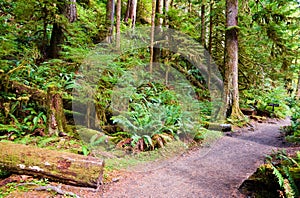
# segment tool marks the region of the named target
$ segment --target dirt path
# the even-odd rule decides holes
[[[103,193],[102,197],[108,198],[127,197],[165,197],[169,198],[186,197],[203,197],[207,198],[214,197],[244,197],[239,194],[237,189],[246,178],[255,172],[258,166],[263,163],[264,157],[266,153],[270,153],[273,149],[280,149],[288,146],[279,139],[280,134],[279,131],[280,126],[289,125],[289,120],[283,120],[276,123],[270,122],[258,124],[254,124],[254,128],[245,128],[231,136],[224,136],[208,148],[197,149],[175,159],[167,160],[158,164],[153,162],[145,167],[136,168],[132,173],[125,174],[119,181],[105,187]]]
[[[282,142],[279,129],[282,126],[291,124],[289,120],[283,120],[281,121],[271,121],[260,124],[256,123],[250,128],[244,128],[232,134],[228,134],[205,148],[198,148],[171,159],[149,163],[121,173],[118,181],[110,184],[105,184],[101,192],[95,192],[91,189],[59,184],[52,182],[51,185],[58,186],[62,186],[62,190],[73,192],[82,198],[116,198],[120,197],[137,198],[143,197],[168,198],[191,198],[195,197],[199,198],[214,198],[245,197],[239,193],[238,188],[242,182],[255,172],[259,165],[263,163],[265,154],[270,153],[274,150],[286,148],[291,145]],[[19,198],[43,198],[50,197],[61,198],[64,196],[56,195],[50,192],[41,192],[30,190],[31,191],[21,193],[16,191],[10,194],[8,197]]]

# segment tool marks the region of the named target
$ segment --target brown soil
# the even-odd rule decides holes
[[[289,120],[277,121],[273,120],[265,123],[254,123],[252,127],[240,129],[236,133],[228,134],[215,142],[210,147],[193,150],[186,154],[178,158],[165,161],[158,164],[154,163],[149,164],[148,167],[141,167],[122,178],[119,182],[114,183],[104,188],[103,197],[107,198],[110,197],[174,197],[222,197],[226,198],[231,197],[244,197],[237,191],[242,182],[255,172],[259,165],[263,163],[265,154],[272,152],[272,150],[287,148],[289,145],[280,139],[280,126],[289,125]]]
[[[66,191],[71,191],[82,197],[102,197],[106,198],[129,197],[176,197],[203,197],[207,198],[214,197],[245,197],[239,193],[238,189],[242,182],[255,172],[259,165],[263,163],[265,155],[272,152],[272,150],[283,149],[288,149],[291,145],[284,142],[280,136],[280,127],[290,123],[289,119],[278,121],[270,120],[264,123],[253,123],[252,127],[237,129],[235,133],[228,133],[223,137],[208,146],[191,150],[188,152],[174,158],[162,161],[149,163],[146,165],[135,167],[129,170],[124,171],[118,174],[112,183],[104,185],[103,189],[99,192],[93,192],[88,189],[62,185],[62,189]],[[33,197],[27,193],[20,196],[11,196],[14,197]],[[39,197],[58,197],[58,196],[41,196]]]

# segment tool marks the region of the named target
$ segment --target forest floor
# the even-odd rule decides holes
[[[264,163],[265,154],[270,154],[274,151],[283,149],[288,150],[295,150],[292,145],[284,141],[280,132],[280,127],[291,124],[289,119],[285,120],[268,120],[263,123],[253,122],[251,127],[247,127],[236,129],[234,133],[226,133],[223,137],[204,147],[195,148],[178,156],[169,159],[152,162],[131,168],[117,173],[113,182],[104,185],[102,190],[98,192],[94,192],[84,188],[62,185],[62,188],[67,191],[71,191],[82,197],[102,197],[106,198],[129,197],[206,197],[222,197],[226,198],[231,197],[245,197],[238,190],[239,186],[250,176],[254,173],[259,166]],[[50,197],[45,191],[43,195],[33,191],[23,193],[19,196],[13,193],[7,197]],[[61,196],[52,196],[56,198]]]

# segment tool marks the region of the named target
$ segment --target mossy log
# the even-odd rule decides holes
[[[99,188],[102,182],[104,162],[105,161],[97,158],[84,156],[70,153],[62,152],[29,146],[7,142],[0,142],[0,166],[11,172],[19,174],[26,174],[46,178],[50,180],[72,185],[90,187],[95,188]]]
[[[16,81],[8,81],[9,85],[11,85],[11,89],[15,90],[15,92],[21,95],[22,94],[29,94],[29,97],[34,100],[39,102],[44,105],[47,94],[42,90],[25,85]]]
[[[204,128],[211,130],[226,132],[227,132],[232,130],[232,128],[231,124],[227,124],[213,123],[206,122],[205,124],[204,122]]]

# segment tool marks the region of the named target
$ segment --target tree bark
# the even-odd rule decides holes
[[[67,6],[66,7],[65,15],[68,19],[70,23],[72,23],[76,21],[77,19],[77,15],[76,0],[69,0],[69,2]]]
[[[121,16],[121,0],[117,0],[116,16],[116,46],[117,50],[120,50],[120,32]]]
[[[51,180],[73,185],[98,188],[102,182],[104,162],[103,160],[97,158],[84,156],[75,154],[50,150],[29,146],[7,142],[0,142],[0,165],[4,167],[8,171],[19,174],[26,174],[50,179]]]
[[[133,0],[128,0],[127,3],[127,7],[125,16],[124,21],[127,25],[129,17],[131,2]]]
[[[243,119],[244,116],[239,107],[239,103],[238,80],[238,26],[237,28],[238,22],[237,20],[238,16],[238,0],[226,0],[226,23],[225,44],[226,48],[225,49],[225,72],[223,100],[224,104],[219,113],[219,117],[225,118],[230,116],[233,119]]]
[[[152,73],[153,69],[153,64],[154,60],[153,62],[154,54],[154,42],[155,26],[155,22],[156,6],[156,0],[152,0],[152,6],[151,23],[151,31],[150,40],[151,38],[150,45],[150,57],[149,72]]]
[[[48,89],[47,94],[47,111],[48,109],[47,116],[48,121],[47,124],[47,131],[49,135],[51,135],[56,134],[58,137],[59,132],[68,132],[67,123],[64,112],[63,106],[63,102],[61,94],[58,92],[58,88],[54,86],[50,86]]]
[[[213,10],[213,1],[211,0],[210,3],[210,12],[209,10],[210,14],[209,31],[209,35],[208,48],[209,56],[208,73],[208,79],[207,82],[209,91],[211,87],[211,72],[212,56],[212,42],[213,26],[213,18],[212,14]]]
[[[109,43],[113,42],[112,41],[113,32],[114,22],[115,3],[115,1],[113,0],[109,0],[107,1],[106,14],[106,18],[107,30],[107,34],[106,41]]]
[[[131,20],[131,26],[133,30],[135,27],[136,20],[137,4],[137,0],[131,0],[130,10],[129,13],[129,17]]]
[[[205,39],[206,26],[205,28],[205,2],[202,2],[201,11],[201,43],[205,49],[206,46]]]
[[[63,43],[64,39],[63,29],[61,25],[58,23],[54,23],[51,35],[50,44],[48,54],[48,58],[58,58],[61,50],[61,46],[59,46]]]
[[[65,40],[65,36],[63,31],[64,27],[64,25],[59,22],[54,22],[53,25],[50,42],[50,45],[48,49],[47,57],[50,58],[58,58],[61,50],[61,46]],[[69,21],[71,23],[75,21],[76,21],[77,17],[76,0],[70,0],[65,3],[66,2],[60,0],[57,6],[58,6],[58,14],[64,15]]]
[[[157,41],[161,35],[162,27],[163,23],[163,19],[156,14],[162,15],[163,13],[163,7],[164,3],[163,0],[157,0],[156,3],[156,9],[155,26],[156,24],[155,30],[154,41]],[[153,55],[153,61],[154,63],[158,63],[161,55],[161,51],[160,46],[156,44],[155,46],[154,44]]]
[[[168,28],[169,26],[169,22],[168,15],[170,4],[170,0],[164,0],[164,14],[165,18],[164,23],[164,27]]]
[[[124,23],[128,23],[128,19],[131,19],[131,25],[134,30],[136,21],[137,3],[137,0],[128,0],[126,13],[124,21],[126,22]]]

